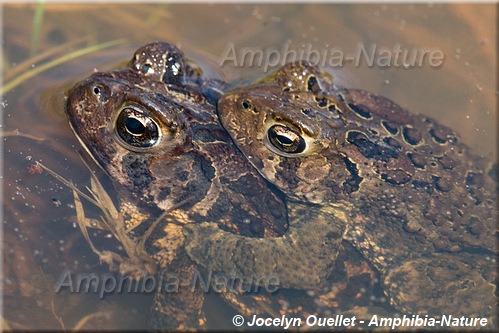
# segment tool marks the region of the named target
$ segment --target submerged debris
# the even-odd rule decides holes
[[[112,270],[131,277],[137,280],[147,275],[151,275],[156,273],[155,263],[151,257],[145,250],[145,241],[151,233],[149,232],[138,238],[132,238],[125,229],[125,223],[123,215],[118,211],[110,197],[94,173],[91,173],[91,183],[90,188],[87,187],[89,195],[81,191],[71,182],[37,161],[36,165],[42,168],[73,191],[76,213],[77,222],[83,235],[93,252],[98,256],[100,261],[107,263]],[[100,229],[109,231],[120,243],[128,257],[125,257],[115,252],[106,250],[100,251],[94,245],[88,233],[88,228]],[[99,208],[100,208],[103,214],[100,220],[97,220],[85,217],[84,210],[80,197],[82,197]],[[162,219],[161,215],[158,220]]]

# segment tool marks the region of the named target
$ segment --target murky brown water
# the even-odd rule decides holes
[[[86,315],[100,313],[87,321],[83,328],[143,328],[152,299],[150,295],[112,295],[101,301],[97,296],[53,292],[54,284],[67,267],[74,273],[89,271],[105,273],[107,269],[91,251],[71,219],[74,215],[73,198],[69,190],[47,174],[30,174],[27,169],[36,159],[82,187],[88,184],[88,173],[78,157],[79,144],[71,133],[62,109],[64,90],[70,83],[89,75],[93,69],[107,69],[129,58],[137,47],[153,40],[167,40],[180,46],[190,58],[198,62],[211,74],[217,74],[228,80],[237,80],[263,72],[263,67],[240,66],[228,60],[222,68],[217,67],[231,44],[237,51],[245,47],[282,50],[289,42],[289,49],[305,50],[308,45],[317,50],[327,50],[337,47],[346,53],[355,51],[357,44],[392,48],[399,43],[404,48],[436,48],[443,52],[445,59],[441,67],[424,66],[410,69],[348,64],[332,71],[345,85],[373,91],[390,98],[412,111],[428,114],[460,132],[466,142],[483,155],[496,158],[497,125],[497,60],[496,33],[497,11],[495,5],[243,5],[73,5],[56,4],[45,5],[39,30],[39,44],[33,42],[32,32],[36,6],[31,4],[3,6],[3,66],[4,86],[21,77],[20,84],[2,96],[3,112],[3,269],[4,319],[9,328],[71,329]],[[117,46],[75,58],[26,79],[22,76],[59,57],[87,46],[123,38],[127,40]],[[230,317],[220,315],[216,307],[210,309],[211,327],[230,327]],[[99,239],[104,247],[111,241],[102,232]]]

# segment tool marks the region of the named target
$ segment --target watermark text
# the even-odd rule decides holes
[[[312,65],[318,65],[324,67],[343,67],[349,65],[357,67],[364,65],[371,67],[386,68],[390,67],[407,69],[427,67],[438,68],[443,65],[445,58],[443,51],[435,47],[406,48],[399,44],[391,46],[380,46],[374,43],[367,45],[360,43],[356,45],[355,49],[349,52],[337,47],[330,47],[316,48],[310,43],[303,45],[299,48],[293,48],[290,43],[286,43],[280,48],[236,47],[234,43],[228,43],[220,57],[219,66],[250,67],[262,67],[264,72],[279,66],[283,66],[287,63],[302,60],[306,61]]]
[[[72,293],[92,293],[97,294],[100,298],[104,298],[108,295],[115,293],[154,293],[158,292],[173,293],[177,292],[182,288],[187,288],[192,291],[200,288],[205,292],[211,292],[220,293],[227,292],[250,293],[257,292],[261,290],[272,293],[279,289],[279,280],[277,276],[264,276],[252,279],[233,277],[227,277],[223,275],[217,274],[211,271],[203,272],[196,270],[192,276],[187,278],[173,274],[145,275],[141,279],[137,280],[125,275],[111,273],[100,275],[93,273],[85,273],[73,274],[68,268],[61,273],[54,287],[55,292],[66,291]]]

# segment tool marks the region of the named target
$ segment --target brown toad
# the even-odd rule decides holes
[[[160,272],[166,277],[177,277],[180,281],[179,291],[172,293],[159,292],[153,309],[153,325],[157,328],[182,329],[202,326],[203,288],[190,289],[198,269],[187,256],[183,247],[184,237],[182,231],[184,224],[210,220],[226,230],[250,237],[276,236],[283,233],[287,224],[285,207],[279,195],[269,189],[265,181],[235,147],[219,122],[214,107],[203,97],[200,77],[187,65],[182,53],[167,43],[154,43],[137,50],[128,68],[94,74],[71,89],[67,95],[66,110],[73,130],[86,149],[114,181],[122,207],[128,209],[131,233],[138,237],[144,235],[156,217],[187,199],[192,199],[166,216],[147,242],[147,250],[156,260]],[[145,66],[151,54],[160,56],[152,60],[151,69]]]
[[[324,248],[318,248],[319,252],[312,250],[306,253],[306,258],[301,258],[291,252],[286,262],[292,264],[297,267],[300,262],[309,262],[315,266],[306,271],[299,271],[295,278],[302,281],[306,278],[313,282],[315,278],[312,270],[320,265],[324,265],[317,271],[324,272],[330,271],[329,266],[335,264],[335,274],[328,277],[327,283],[328,287],[311,297],[308,292],[301,294],[294,292],[281,291],[278,295],[265,293],[240,295],[236,293],[224,293],[222,296],[241,313],[246,315],[265,314],[276,316],[286,312],[303,317],[310,313],[327,312],[340,305],[334,305],[349,293],[364,294],[366,299],[368,294],[372,292],[372,286],[375,281],[375,274],[366,262],[360,259],[347,244],[340,244],[339,229],[337,225],[332,225],[330,229],[336,233],[331,236],[330,246],[327,250],[327,255],[333,255],[330,259],[318,264],[310,259],[325,257]],[[196,64],[191,64],[184,66],[179,65],[182,60],[175,48],[171,45],[163,42],[157,42],[146,45],[137,51],[129,66],[142,76],[147,78],[149,83],[156,84],[161,81],[171,89],[175,89],[175,85],[201,87],[203,94],[210,103],[215,103],[224,91],[228,89],[228,85],[218,80],[204,80],[200,75],[199,71],[192,68]],[[301,216],[296,213],[297,209],[292,209],[290,215],[294,230],[296,224],[301,220]],[[350,310],[349,301],[341,300],[341,308]],[[340,259],[335,262],[333,259],[337,252],[340,247]],[[180,68],[185,68],[183,76],[178,73]],[[226,163],[226,167],[235,167],[230,163]],[[268,247],[264,246],[260,251],[264,251]],[[215,151],[208,151],[207,153],[218,153]],[[256,280],[263,276],[255,276]],[[202,129],[198,126],[198,130]]]
[[[309,220],[313,223],[318,205],[327,217],[324,222],[331,224],[345,224],[344,238],[358,249],[382,274],[385,291],[396,308],[408,314],[453,315],[492,317],[496,309],[495,286],[492,282],[495,263],[496,241],[496,168],[486,160],[475,155],[462,143],[455,132],[426,116],[409,113],[388,99],[360,90],[343,88],[333,84],[330,77],[313,66],[300,62],[287,65],[256,84],[227,93],[218,103],[219,117],[236,144],[260,173],[284,192],[290,201],[310,204],[313,209]],[[261,274],[276,271],[282,282],[287,282],[290,272],[282,265],[266,266],[259,263],[270,260],[262,253],[249,259],[243,257],[213,255],[232,251],[235,244],[252,253],[259,250],[265,240],[251,240],[226,233],[209,223],[187,228],[188,253],[196,262],[229,274],[253,275],[255,269]],[[322,247],[329,227],[317,228],[311,223],[312,230],[291,237],[293,245],[300,242],[310,246],[297,248],[283,242],[282,248],[267,250],[273,262],[282,261],[277,255],[293,250],[297,256],[313,247]],[[307,280],[302,286],[292,285],[297,288],[310,288]],[[303,209],[304,220],[309,213]],[[282,238],[289,239],[287,232]]]

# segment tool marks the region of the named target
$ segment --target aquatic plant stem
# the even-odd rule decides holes
[[[7,92],[21,84],[25,81],[47,70],[63,63],[70,60],[84,55],[90,53],[106,48],[124,43],[128,40],[124,39],[118,39],[111,41],[107,42],[81,49],[53,60],[49,62],[34,68],[21,74],[14,79],[8,82],[2,87],[0,89],[0,96]]]
[[[44,10],[44,5],[43,1],[39,1],[36,6],[35,12],[33,20],[32,32],[31,41],[30,57],[31,57],[35,56],[38,52],[39,47],[40,43],[40,35],[43,18]]]

